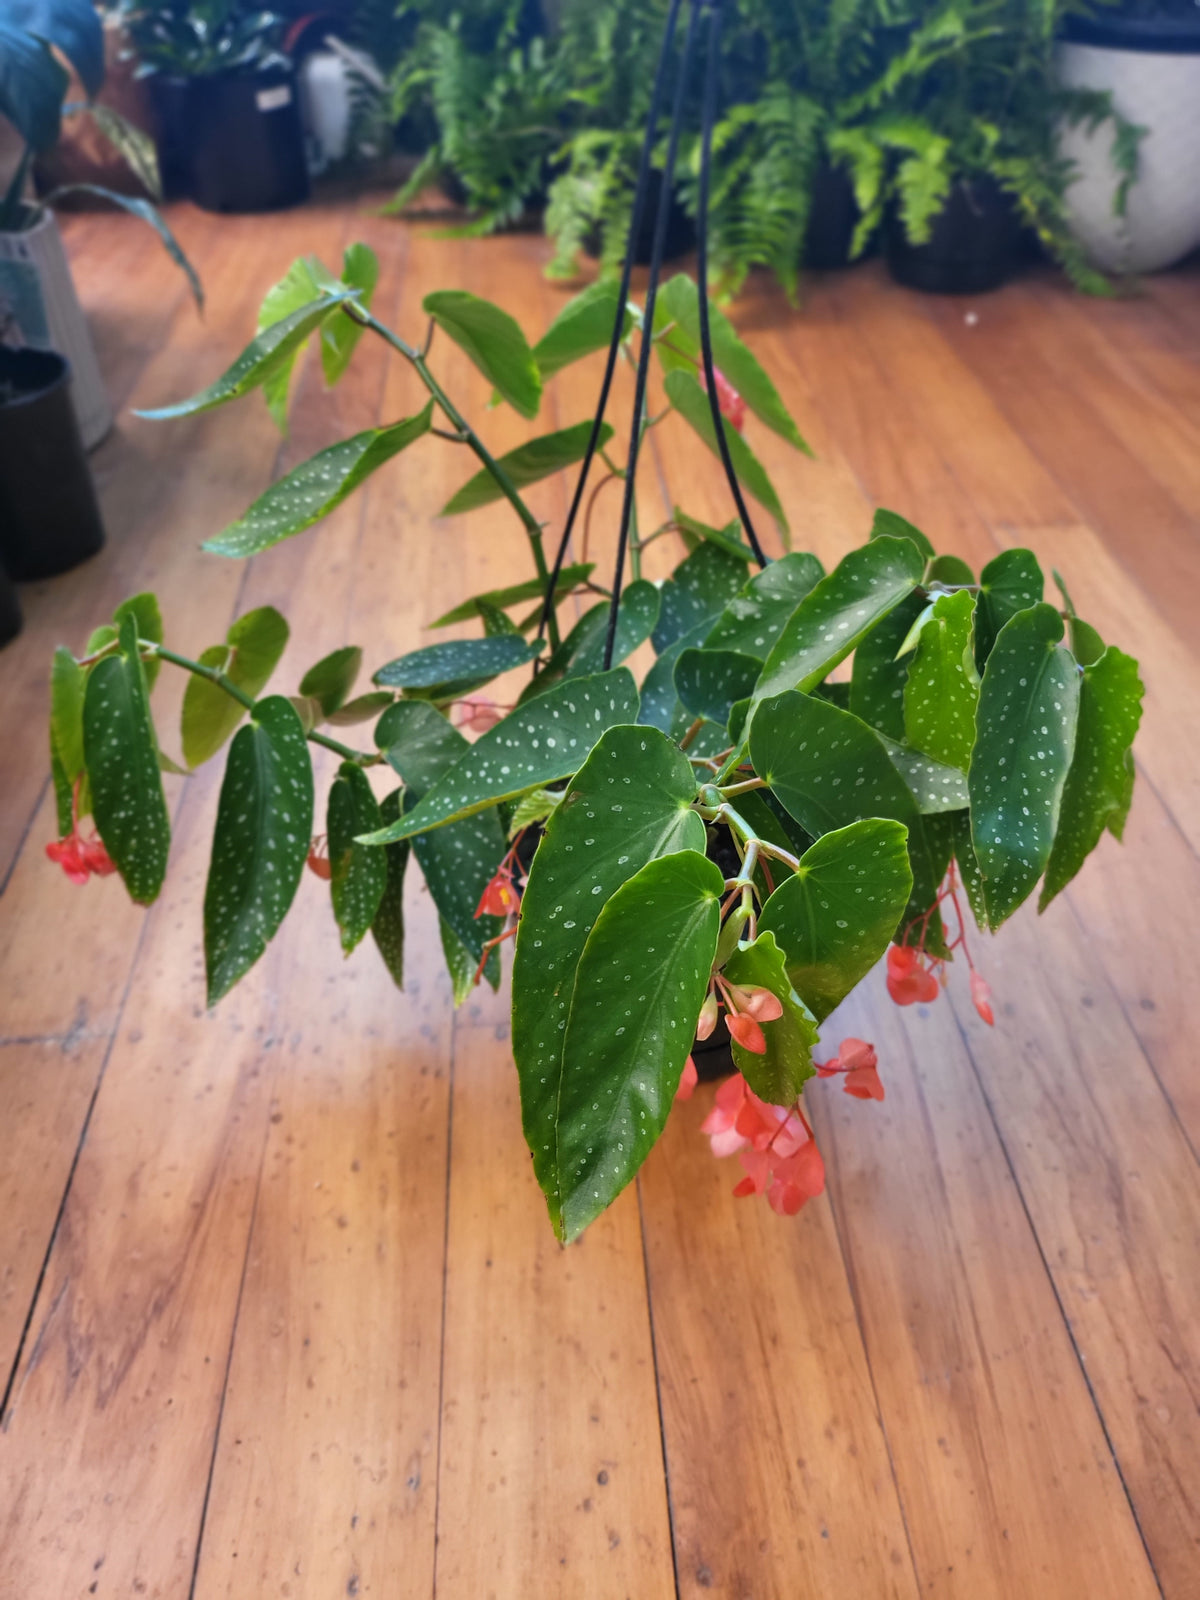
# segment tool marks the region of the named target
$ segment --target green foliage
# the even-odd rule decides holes
[[[506,453],[499,462],[510,483],[519,489],[539,481],[580,461],[585,453],[592,426],[591,422],[583,422],[537,438]],[[491,470],[484,468],[455,493],[443,508],[442,515],[456,515],[493,503],[503,497],[504,492]],[[613,427],[605,422],[600,430],[598,442],[602,448],[613,436]]]
[[[807,1079],[813,1076],[812,1051],[818,1039],[817,1020],[793,986],[784,954],[773,933],[763,922],[754,943],[739,944],[724,966],[724,976],[730,983],[768,991],[779,999],[784,1010],[780,1017],[762,1025],[766,1048],[764,1053],[751,1052],[732,1039],[731,1050],[736,1065],[756,1095],[769,1103],[789,1106],[797,1100]]]
[[[426,295],[422,308],[446,334],[461,348],[506,401],[523,416],[531,418],[537,415],[541,399],[542,379],[538,365],[519,325],[508,313],[491,303],[462,290],[445,290]]]
[[[344,762],[328,794],[327,829],[332,904],[344,951],[348,956],[374,924],[390,879],[387,853],[356,843],[358,835],[377,830],[384,820],[365,771],[355,762]]]
[[[232,624],[224,642],[201,653],[200,664],[221,673],[234,687],[253,700],[261,693],[278,663],[289,637],[288,623],[274,608],[266,605],[244,615]],[[181,718],[181,737],[184,759],[189,767],[196,767],[212,757],[229,738],[245,714],[245,707],[224,689],[207,678],[197,675],[189,677],[184,694]]]

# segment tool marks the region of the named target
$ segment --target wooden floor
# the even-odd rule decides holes
[[[1081,612],[1141,659],[1148,688],[1138,791],[1124,850],[1112,842],[1042,920],[1023,912],[983,953],[999,1007],[994,1032],[976,1020],[960,980],[929,1010],[897,1011],[876,973],[825,1031],[874,1039],[888,1093],[883,1106],[812,1092],[830,1192],[792,1222],[729,1195],[737,1175],[698,1132],[708,1093],[676,1111],[640,1182],[568,1253],[555,1246],[523,1151],[503,998],[473,1001],[452,1020],[427,898],[413,892],[409,992],[398,997],[371,949],[343,966],[323,887],[309,876],[285,932],[246,983],[206,1014],[199,951],[202,886],[219,773],[168,780],[177,829],[167,890],[149,914],[130,908],[114,880],[76,889],[43,858],[55,814],[44,770],[46,675],[52,645],[81,643],[123,595],[153,586],[177,646],[196,654],[251,605],[277,603],[294,621],[283,687],[328,648],[359,642],[376,663],[422,642],[421,623],[464,594],[525,574],[523,539],[503,509],[440,525],[432,514],[468,471],[449,443],[405,454],[325,524],[245,567],[197,551],[285,465],[337,435],[415,410],[410,374],[372,348],[332,399],[305,369],[292,439],[282,450],[259,401],[169,426],[129,416],[207,382],[248,336],[260,292],[302,251],[336,262],[349,239],[368,237],[385,260],[379,311],[418,338],[422,294],[450,284],[493,296],[539,332],[564,297],[541,279],[542,240],[442,241],[332,201],[272,219],[175,218],[209,289],[207,321],[135,221],[94,215],[69,223],[68,243],[121,423],[95,457],[111,542],[75,574],[25,591],[27,629],[0,662],[0,1390],[0,1597],[116,1596],[416,1600],[876,1600],[1191,1600],[1200,1595],[1200,1098],[1196,948],[1200,879],[1200,270],[1183,268],[1122,303],[1093,303],[1038,275],[975,303],[921,299],[890,285],[876,264],[812,285],[799,313],[764,285],[737,309],[819,456],[809,464],[769,438],[761,445],[803,544],[830,560],[864,536],[875,503],[897,508],[975,564],[1018,541],[1064,572]],[[671,426],[644,478],[645,516],[659,513],[666,484],[699,517],[726,511],[711,462]],[[438,369],[501,448],[526,435],[455,352],[438,345]],[[587,416],[596,374],[587,367],[556,385],[542,426]],[[170,729],[182,686],[164,676],[155,698]],[[562,517],[562,484],[534,496],[543,515]]]

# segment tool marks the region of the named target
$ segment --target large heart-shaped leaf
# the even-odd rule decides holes
[[[716,947],[723,878],[719,868],[697,851],[688,850],[649,862],[606,901],[582,949],[566,1028],[555,1122],[554,1172],[541,1178],[558,1234],[567,1243],[580,1235],[634,1177],[664,1127],[691,1046]]]
[[[685,650],[701,645],[710,626],[707,618],[662,650],[641,684],[638,722],[656,727],[671,735],[678,721],[686,717],[677,695],[674,682],[675,665]]]
[[[816,584],[794,612],[768,656],[755,692],[757,702],[795,687],[805,692],[815,686],[899,603],[908,597],[921,579],[924,563],[915,546],[907,540],[881,537],[849,553],[829,575]]]
[[[389,843],[442,825],[576,773],[607,728],[637,721],[638,695],[628,669],[620,668],[606,674],[567,682],[511,713],[464,750],[457,763],[438,780],[412,812],[368,840],[373,844]],[[388,759],[408,779],[401,760],[395,761],[389,748]],[[389,711],[381,721],[381,726],[394,715]]]
[[[401,701],[391,706],[379,719],[374,732],[375,743],[393,769],[400,775],[409,791],[410,809],[413,794],[427,792],[468,749],[468,741],[447,719],[429,703],[422,701]]]
[[[1060,817],[1047,867],[1038,910],[1042,910],[1070,882],[1107,827],[1119,838],[1132,799],[1133,767],[1131,748],[1141,717],[1143,690],[1136,660],[1111,646],[1082,672],[1075,746],[1063,793]]]
[[[310,847],[314,804],[312,766],[303,727],[288,699],[273,695],[259,702],[249,723],[237,731],[231,746],[220,793],[204,906],[205,948],[209,1005],[215,1004],[259,959],[293,901]]]
[[[868,818],[823,835],[803,854],[798,870],[778,887],[765,904],[758,924],[761,932],[772,931],[783,952],[790,982],[819,1021],[823,1020],[879,961],[900,924],[912,892],[912,873],[908,857],[906,828],[895,820]]]
[[[379,468],[430,430],[434,406],[432,400],[420,414],[385,427],[367,430],[324,449],[298,466],[262,494],[238,520],[202,545],[206,551],[241,559],[257,554],[302,531],[328,515]]]
[[[245,614],[231,625],[224,644],[207,648],[200,657],[201,664],[221,671],[234,686],[253,699],[261,693],[281,657],[289,636],[288,623],[274,607],[264,606]],[[242,703],[203,676],[192,675],[185,688],[181,718],[181,738],[184,760],[193,768],[212,757],[234,731],[246,713]]]
[[[924,533],[900,514],[885,508],[878,508],[875,512],[869,538],[874,539],[882,537],[901,538],[910,541],[927,562],[935,557],[933,545]]]
[[[965,809],[970,803],[965,773],[958,768],[945,765],[877,732],[877,736],[900,775],[916,800],[921,815],[929,816]]]
[[[165,875],[170,839],[170,824],[162,785],[157,738],[150,709],[146,678],[140,658],[136,617],[129,611],[120,622],[118,651],[97,663],[89,672],[84,699],[82,729],[85,761],[96,827],[134,902],[149,904],[158,896]]]
[[[707,647],[735,650],[765,661],[792,615],[800,604],[825,575],[819,559],[808,553],[787,553],[747,580],[737,595],[729,600],[705,641]]]
[[[855,649],[850,690],[850,709],[863,720],[895,741],[903,741],[905,736],[904,715],[904,689],[912,659],[911,653],[899,654],[901,646],[927,603],[921,592],[914,592],[897,604],[859,643]]]
[[[543,379],[595,351],[609,346],[618,317],[619,301],[618,286],[609,278],[603,278],[588,286],[562,309],[540,341],[534,346],[533,354]],[[627,304],[622,313],[622,338],[627,337],[632,327],[632,314]]]
[[[505,400],[526,418],[536,417],[540,405],[542,380],[537,362],[518,323],[498,306],[462,290],[443,290],[426,295],[422,308],[454,342],[459,345]]]
[[[726,442],[738,481],[771,515],[787,543],[789,525],[777,492],[757,457],[738,431],[722,418]],[[670,403],[714,454],[720,456],[713,424],[709,399],[692,371],[679,369],[668,373],[663,384]]]
[[[623,726],[611,728],[600,739],[547,822],[545,835],[534,857],[524,895],[513,972],[513,1048],[519,1074],[525,1134],[556,1226],[561,1226],[561,1194],[558,1181],[557,1126],[566,1023],[580,957],[599,912],[621,886],[651,860],[681,850],[704,850],[706,829],[691,805],[697,787],[687,758],[656,729]],[[691,1016],[693,1028],[702,993]]]
[[[660,596],[655,585],[645,580],[634,580],[621,594],[612,654],[612,667],[616,667],[650,637],[659,614]],[[570,638],[571,650],[564,674],[569,679],[589,676],[603,671],[606,641],[611,607],[607,601],[586,612]]]
[[[370,930],[384,963],[397,987],[403,990],[404,922],[404,878],[410,851],[410,841],[384,847],[382,853],[386,860],[386,884]],[[380,804],[380,816],[384,825],[397,821],[403,809],[403,790],[395,790],[386,796]]]
[[[160,420],[196,414],[241,397],[262,383],[290,358],[332,310],[353,297],[352,290],[340,287],[327,290],[307,305],[301,307],[264,330],[247,346],[232,365],[211,385],[189,398],[169,406],[137,412],[143,419]]]
[[[514,487],[521,489],[546,478],[582,460],[588,444],[593,423],[583,422],[535,439],[501,456],[498,463]],[[442,509],[442,515],[458,515],[498,501],[505,495],[492,471],[485,468],[474,475],[455,493]],[[614,434],[611,425],[604,423],[600,431],[597,444],[602,448]]]
[[[754,1093],[769,1103],[790,1106],[796,1101],[806,1080],[815,1074],[811,1055],[818,1038],[817,1020],[794,989],[774,933],[760,926],[759,936],[753,943],[739,946],[724,967],[725,977],[732,983],[749,988],[764,988],[779,999],[784,1009],[780,1017],[761,1026],[767,1050],[762,1055],[748,1050],[731,1038],[733,1060]]]
[[[989,654],[1002,628],[1013,615],[1040,602],[1044,591],[1044,577],[1035,556],[1027,549],[1015,548],[1001,552],[982,569],[975,621],[975,642],[977,667],[982,672]]]
[[[1043,602],[1015,613],[1002,628],[989,655],[982,682],[977,717],[977,737],[968,777],[973,843],[983,877],[989,925],[997,928],[1031,891],[1047,865],[1059,819],[1063,790],[1073,754],[1079,701],[1079,675],[1075,661],[1063,644],[1063,620],[1053,606]]]
[[[732,705],[750,694],[757,679],[761,664],[756,658],[728,650],[706,649],[689,648],[682,651],[674,668],[674,684],[679,700],[689,717],[706,719],[722,727],[727,726]]]
[[[660,653],[704,622],[710,622],[719,616],[727,603],[745,583],[745,567],[741,560],[716,544],[706,541],[682,560],[660,588],[660,611],[653,633],[654,647]]]
[[[356,843],[358,835],[377,830],[384,821],[365,771],[357,763],[344,761],[330,790],[327,812],[327,831],[332,905],[344,952],[349,954],[372,927],[388,884],[388,853]]]
[[[975,740],[975,717],[979,694],[979,681],[974,658],[974,596],[965,590],[937,597],[929,619],[921,631],[907,675],[903,701],[905,733],[908,744],[936,761],[966,772]]]

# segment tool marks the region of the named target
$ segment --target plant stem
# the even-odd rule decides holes
[[[205,666],[160,644],[139,639],[139,652],[156,656],[213,683],[253,713],[257,703],[218,669]],[[382,760],[381,755],[361,753],[316,730],[306,732],[307,739],[359,765],[366,766],[379,764]]]
[[[525,504],[510,477],[452,402],[427,365],[424,351],[416,349],[362,307],[348,302],[344,308],[347,313],[377,334],[411,364],[461,440],[468,445],[497,485],[520,519],[527,535],[544,597],[549,595],[550,577],[544,554],[542,526]],[[560,641],[555,607],[551,606],[548,620],[548,632],[552,649],[557,648]]]

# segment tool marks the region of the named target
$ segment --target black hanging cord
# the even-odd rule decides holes
[[[636,378],[630,442],[626,461],[624,491],[613,585],[604,647],[603,666],[606,672],[612,667],[628,538],[633,510],[637,466],[642,434],[645,399],[653,340],[654,313],[666,235],[674,171],[682,123],[693,46],[702,0],[690,0],[689,15],[672,115],[644,309],[642,335]],[[634,252],[635,239],[631,236],[627,253],[627,265]]]
[[[655,78],[640,159],[628,239],[619,290],[615,323],[596,411],[574,494],[554,561],[538,626],[537,637],[542,638],[555,602],[555,592],[573,529],[583,498],[589,472],[598,444],[620,348],[635,252],[646,204],[659,109],[665,88],[682,0],[671,1]]]
[[[712,137],[716,115],[721,17],[721,0],[709,0],[709,34],[703,96],[701,149],[698,204],[698,297],[701,349],[707,392],[716,440],[730,489],[753,553],[760,567],[765,567],[769,558],[765,555],[751,520],[731,458],[718,396],[712,347],[708,298],[707,239]]]

